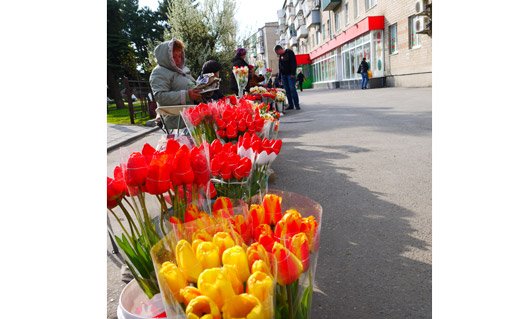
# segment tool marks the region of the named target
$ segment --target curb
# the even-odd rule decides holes
[[[138,133],[116,143],[107,146],[107,153],[112,151],[118,148],[123,145],[133,141],[155,131],[160,130],[160,128],[156,126],[145,131],[140,133]]]

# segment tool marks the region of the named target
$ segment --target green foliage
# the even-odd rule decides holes
[[[107,123],[115,124],[130,125],[130,118],[129,114],[128,105],[125,105],[125,108],[119,110],[114,103],[108,105],[107,110]],[[145,125],[148,120],[150,119],[148,114],[142,114],[141,117],[139,113],[135,119],[135,125]],[[141,102],[137,101],[133,103],[135,111],[140,109],[140,103]]]

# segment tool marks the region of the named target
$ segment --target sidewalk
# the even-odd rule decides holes
[[[125,144],[157,130],[159,130],[159,127],[150,127],[131,125],[125,125],[107,124],[107,153]]]

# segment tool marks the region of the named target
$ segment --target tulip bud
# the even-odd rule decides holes
[[[218,197],[215,201],[212,208],[213,212],[213,216],[218,217],[222,216],[220,217],[228,218],[233,216],[234,214],[233,209],[233,205],[231,201],[228,197]]]
[[[166,283],[174,297],[178,302],[182,302],[183,300],[180,294],[180,289],[186,286],[187,282],[182,272],[174,263],[170,262],[164,262],[158,272],[158,274]]]
[[[267,218],[269,218],[271,224],[275,224],[281,219],[282,215],[281,207],[282,197],[279,196],[274,194],[266,194],[263,199],[263,205],[266,217]]]
[[[235,293],[236,294],[240,294],[244,292],[244,288],[243,284],[239,279],[237,275],[237,271],[235,266],[231,265],[225,265],[221,268],[227,278],[231,284]]]
[[[277,242],[273,246],[272,250],[275,260],[277,264],[277,274],[276,278],[278,283],[281,285],[287,285],[295,282],[303,271],[303,266],[300,260],[292,253],[281,244]]]
[[[227,301],[227,302],[222,308],[223,315],[223,319],[237,319],[241,318],[256,319],[264,319],[265,315],[263,311],[262,306],[258,298],[252,295],[244,293],[244,294],[237,295]]]
[[[316,236],[316,232],[318,227],[318,224],[314,217],[315,216],[309,216],[305,218],[302,218],[301,224],[300,231],[304,232],[307,236],[310,249],[310,251],[314,251],[315,249],[314,244],[314,237]]]
[[[225,267],[225,265],[230,265],[234,267],[238,278],[241,282],[245,282],[248,278],[250,274],[249,271],[248,261],[246,253],[243,248],[237,245],[233,247],[226,249],[222,255],[222,263]]]
[[[268,254],[264,246],[257,242],[255,242],[248,247],[246,252],[249,264],[249,267],[252,268],[253,264],[258,260],[262,260],[267,266],[269,268],[270,263],[269,259]]]
[[[187,287],[180,289],[180,295],[182,299],[185,306],[187,306],[191,300],[197,297],[202,295],[200,291],[195,287],[191,286],[187,286]]]
[[[213,300],[217,306],[221,309],[226,301],[232,299],[235,295],[235,293],[230,282],[226,276],[221,268],[211,268],[203,271],[200,275],[197,283],[198,289],[203,295],[207,296]]]
[[[292,236],[300,232],[302,217],[298,211],[294,209],[290,209],[285,212],[283,217],[279,220],[275,228],[275,237],[283,241],[287,241],[291,239]]]
[[[267,274],[263,272],[257,271],[251,275],[248,279],[247,286],[247,293],[254,296],[258,298],[262,305],[266,318],[271,318],[271,316],[273,305],[273,299],[274,285],[272,277]]]
[[[193,251],[191,246],[188,241],[184,240],[179,240],[176,246],[176,257],[177,263],[179,267],[182,271],[188,281],[195,282],[197,281],[198,277],[202,271],[202,268]]]
[[[308,239],[305,233],[301,232],[292,237],[288,247],[289,249],[302,262],[304,271],[308,270],[310,260],[309,257],[309,246]]]
[[[224,251],[229,248],[233,247],[235,244],[233,238],[226,232],[217,232],[213,237],[213,242],[219,249],[220,255],[223,255]]]
[[[266,262],[262,260],[257,260],[252,264],[251,268],[251,272],[252,274],[256,272],[263,272],[269,275],[273,275],[272,274],[271,270],[268,264],[266,264]]]
[[[198,296],[190,301],[186,309],[186,314],[188,319],[221,319],[220,311],[218,307],[210,297],[204,296]]]
[[[204,241],[197,246],[196,253],[197,260],[199,261],[203,269],[218,267],[221,265],[221,260],[218,247],[213,243],[208,241]]]

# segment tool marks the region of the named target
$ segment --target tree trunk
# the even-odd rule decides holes
[[[113,71],[111,68],[107,68],[107,85],[109,93],[111,98],[115,101],[117,109],[124,109],[125,107],[120,91],[118,83],[116,79]]]

